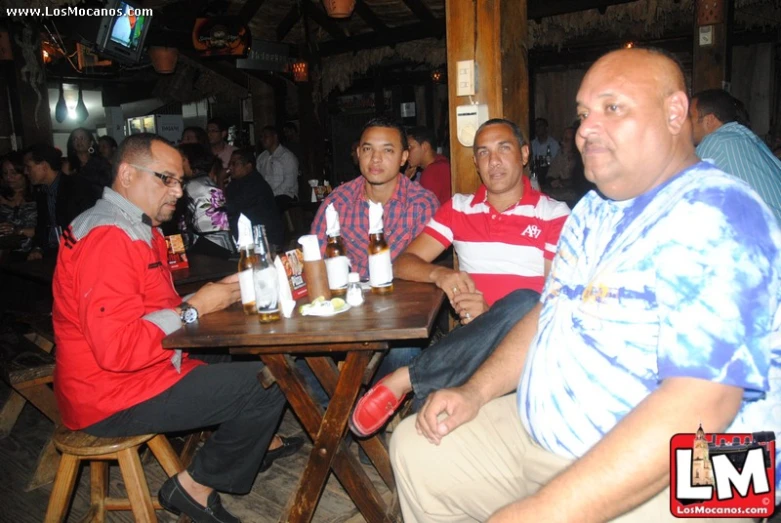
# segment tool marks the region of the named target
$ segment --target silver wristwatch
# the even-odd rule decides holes
[[[199,314],[196,308],[186,302],[182,302],[179,306],[181,311],[180,316],[182,323],[187,324],[191,324],[199,320]]]

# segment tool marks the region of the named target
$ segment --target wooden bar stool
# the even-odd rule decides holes
[[[91,479],[91,505],[88,515],[82,520],[97,523],[105,521],[105,511],[132,510],[136,522],[158,522],[154,511],[161,509],[157,499],[151,497],[139,456],[139,447],[146,443],[170,478],[182,470],[181,462],[164,435],[154,434],[115,438],[99,438],[80,431],[72,431],[60,426],[55,432],[53,439],[54,445],[62,454],[45,518],[45,523],[59,523],[64,521],[72,496],[79,467],[81,461],[90,461]],[[118,461],[127,492],[127,498],[108,497],[108,462],[112,460]]]

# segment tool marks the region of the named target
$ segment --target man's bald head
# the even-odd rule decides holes
[[[625,49],[609,53],[598,60],[589,70],[585,76],[577,96],[578,114],[582,122],[575,140],[583,156],[586,177],[595,183],[603,194],[617,200],[633,198],[650,190],[679,172],[683,167],[695,160],[688,116],[688,103],[683,72],[675,59],[660,51],[649,49]]]

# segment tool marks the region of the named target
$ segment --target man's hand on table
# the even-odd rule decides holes
[[[442,438],[458,427],[474,419],[484,403],[481,397],[467,385],[460,387],[440,390],[429,395],[424,405],[419,412],[416,419],[416,426],[418,433],[424,436],[432,444],[439,445]],[[439,420],[442,414],[447,416]]]
[[[233,274],[217,282],[208,283],[199,289],[191,298],[186,301],[198,311],[199,316],[201,316],[224,309],[240,300],[240,290],[238,280],[238,274]]]
[[[37,249],[34,249],[29,253],[27,257],[27,261],[30,261],[39,260],[43,258],[41,249],[35,248]]]

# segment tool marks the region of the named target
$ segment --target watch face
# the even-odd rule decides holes
[[[190,307],[183,311],[183,318],[185,323],[192,323],[198,320],[198,314],[195,308]]]

